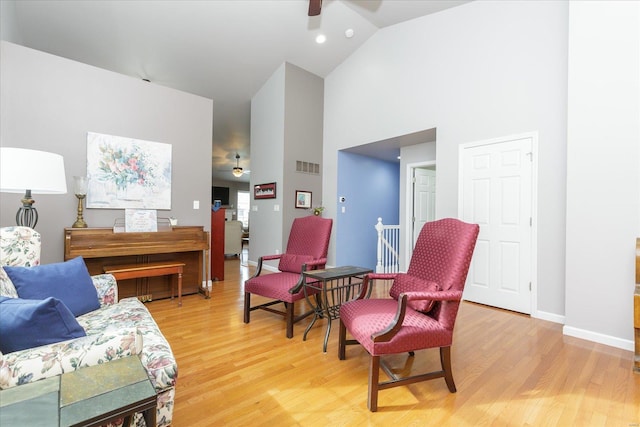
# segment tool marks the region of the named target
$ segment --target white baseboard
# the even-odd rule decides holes
[[[537,312],[531,314],[531,317],[555,323],[564,324],[565,322],[565,316],[547,312],[541,311],[535,311]]]
[[[562,334],[610,346],[630,351],[634,351],[634,342],[631,340],[627,340],[616,337],[614,337],[587,330],[564,325]]]
[[[279,272],[277,266],[272,266],[265,263],[263,263],[262,268],[264,270],[266,270],[272,272]]]

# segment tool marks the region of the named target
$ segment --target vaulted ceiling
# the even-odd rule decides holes
[[[455,0],[323,0],[320,16],[309,17],[307,0],[228,0],[174,1],[130,0],[126,1],[70,0],[2,0],[3,23],[10,23],[10,31],[3,29],[1,38],[15,43],[113,71],[213,99],[212,179],[249,181],[248,174],[236,179],[230,174],[239,153],[241,168],[250,169],[250,99],[282,63],[289,62],[324,78],[379,29],[468,2]],[[320,45],[314,40],[322,33],[327,41]],[[353,30],[353,37],[347,37],[345,31]]]

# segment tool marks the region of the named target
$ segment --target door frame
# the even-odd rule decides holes
[[[490,139],[460,144],[458,148],[458,218],[462,218],[463,194],[463,158],[464,150],[470,148],[487,145],[491,145],[520,139],[531,138],[532,142],[531,165],[531,258],[531,299],[530,316],[535,317],[539,317],[538,312],[538,279],[537,274],[538,254],[537,250],[538,222],[538,131],[534,131],[504,136]]]
[[[410,225],[412,230],[413,224],[412,220],[414,205],[413,194],[414,188],[412,180],[414,173],[414,169],[418,168],[422,168],[430,166],[435,166],[436,176],[436,199],[437,197],[437,169],[436,160],[431,160],[425,161],[406,163],[405,174],[405,181],[406,179],[405,192],[406,207],[405,210],[405,224],[407,224],[406,229],[408,230]],[[411,234],[405,231],[404,248],[404,253],[405,255],[402,259],[402,264],[400,267],[400,271],[407,272],[409,261],[410,261],[413,249],[413,230]]]

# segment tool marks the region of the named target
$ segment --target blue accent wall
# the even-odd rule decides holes
[[[375,227],[378,217],[382,217],[385,224],[399,224],[399,187],[400,165],[361,155],[340,151],[338,155],[338,198],[345,197],[344,204],[338,200],[336,218],[336,265],[351,265],[371,268],[375,270],[376,260],[377,235]],[[344,206],[345,212],[341,213]]]

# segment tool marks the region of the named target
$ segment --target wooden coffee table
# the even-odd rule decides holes
[[[131,356],[99,365],[83,368],[69,373],[0,391],[0,426],[100,426],[117,419],[124,418],[125,426],[129,425],[133,413],[142,412],[147,426],[155,426],[157,399],[156,393],[138,356]]]

